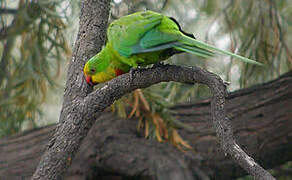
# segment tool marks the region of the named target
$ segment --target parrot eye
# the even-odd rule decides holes
[[[90,69],[90,73],[94,74],[96,71],[95,69]]]

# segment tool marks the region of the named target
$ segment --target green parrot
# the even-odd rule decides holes
[[[122,74],[129,72],[131,68],[136,68],[139,66],[143,66],[156,63],[167,59],[174,54],[185,52],[190,53],[205,58],[206,58],[216,55],[214,53],[232,56],[242,61],[258,65],[262,64],[252,60],[224,50],[219,49],[200,41],[196,40],[194,36],[183,31],[175,19],[152,11],[143,11],[122,17],[119,19],[112,22],[109,26],[107,32],[107,42],[104,48],[87,62],[84,67],[84,73],[87,83],[91,85],[108,81]]]

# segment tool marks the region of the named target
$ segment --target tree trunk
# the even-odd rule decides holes
[[[161,143],[151,140],[147,140],[140,136],[136,129],[137,121],[133,119],[129,120],[121,119],[109,112],[105,112],[94,125],[85,139],[69,170],[66,175],[66,179],[110,179],[133,178],[153,179],[158,176],[162,177],[176,168],[178,163],[181,169],[192,169],[194,179],[203,179],[207,177],[214,179],[232,179],[245,175],[244,171],[229,158],[225,157],[217,142],[216,134],[212,125],[210,111],[210,100],[208,99],[193,104],[173,106],[177,119],[195,128],[195,132],[179,131],[182,135],[194,148],[196,152],[181,152],[169,144]],[[292,72],[289,72],[276,80],[260,85],[230,93],[226,103],[228,115],[232,121],[236,138],[241,147],[266,169],[275,167],[292,159],[292,111]],[[33,173],[49,139],[54,131],[56,125],[52,125],[0,140],[0,179],[29,179]]]

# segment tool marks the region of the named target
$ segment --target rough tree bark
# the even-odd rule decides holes
[[[236,143],[233,138],[231,124],[225,114],[225,101],[226,89],[221,79],[215,75],[199,68],[185,68],[174,66],[166,66],[149,69],[142,71],[138,71],[131,75],[127,74],[114,79],[106,84],[103,88],[92,92],[92,88],[86,85],[83,80],[82,69],[86,59],[93,55],[95,50],[100,48],[103,43],[105,32],[105,26],[108,16],[109,1],[103,0],[98,1],[90,0],[84,0],[81,8],[80,27],[74,50],[72,60],[69,66],[63,105],[60,117],[60,121],[53,136],[48,145],[46,150],[39,163],[32,179],[61,179],[64,173],[70,165],[82,141],[95,121],[100,115],[103,110],[123,95],[130,92],[135,89],[148,87],[153,84],[165,81],[190,82],[194,83],[196,82],[205,84],[210,88],[213,95],[211,102],[211,115],[218,139],[225,154],[230,154],[233,159],[250,174],[257,179],[274,179],[271,175],[260,166],[241,149]],[[184,165],[183,160],[175,158],[172,160],[182,160],[177,162],[169,160],[171,163],[166,163],[163,161],[155,164],[159,166],[153,168],[156,170],[165,167],[166,164],[172,164],[177,163],[178,171],[172,171],[168,169],[159,173],[158,179],[193,179],[192,174]]]
[[[82,71],[86,60],[93,56],[98,51],[99,51],[104,43],[109,12],[109,5],[110,1],[106,0],[101,0],[97,1],[93,0],[82,0],[81,11],[79,25],[79,30],[77,36],[71,61],[67,73],[67,79],[65,88],[64,99],[58,125],[56,131],[49,144],[47,150],[42,157],[40,162],[32,179],[61,179],[63,174],[67,169],[70,166],[72,158],[76,152],[81,142],[94,122],[93,119],[89,120],[83,119],[82,115],[77,111],[78,106],[82,104],[83,98],[92,91],[92,87],[86,85]],[[62,134],[62,132],[66,132],[66,134]]]
[[[71,180],[76,179],[80,180],[84,179],[109,179],[114,176],[127,177],[146,177],[155,178],[154,172],[151,168],[156,161],[151,164],[149,158],[152,158],[161,161],[175,157],[179,159],[183,159],[186,167],[190,168],[193,174],[197,174],[200,170],[212,179],[232,179],[247,174],[229,158],[224,156],[216,141],[215,132],[211,124],[210,115],[210,99],[193,104],[183,105],[179,105],[172,108],[175,112],[178,119],[195,128],[195,132],[180,131],[184,138],[190,142],[192,146],[196,149],[196,153],[185,153],[178,151],[170,145],[158,143],[154,141],[146,140],[136,132],[137,121],[120,119],[109,112],[103,114],[96,122],[83,142],[81,147],[68,172],[65,178]],[[278,166],[292,159],[291,143],[292,141],[292,71],[273,81],[250,88],[237,91],[229,94],[226,104],[228,115],[232,120],[234,127],[234,131],[240,145],[260,163],[267,169]],[[27,132],[0,141],[0,179],[29,179],[31,176],[50,137],[53,133],[56,126],[54,125]]]

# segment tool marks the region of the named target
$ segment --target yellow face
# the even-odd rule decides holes
[[[91,76],[92,78],[92,82],[95,83],[100,83],[108,81],[114,78],[115,76],[115,72],[113,68],[107,68],[106,71],[105,71],[98,73],[94,74],[96,75]]]
[[[110,80],[116,77],[116,73],[114,69],[109,66],[104,71],[98,72],[97,72],[96,68],[92,67],[90,67],[89,63],[85,63],[87,64],[84,67],[84,73],[87,83],[93,86],[99,83],[102,83]]]

